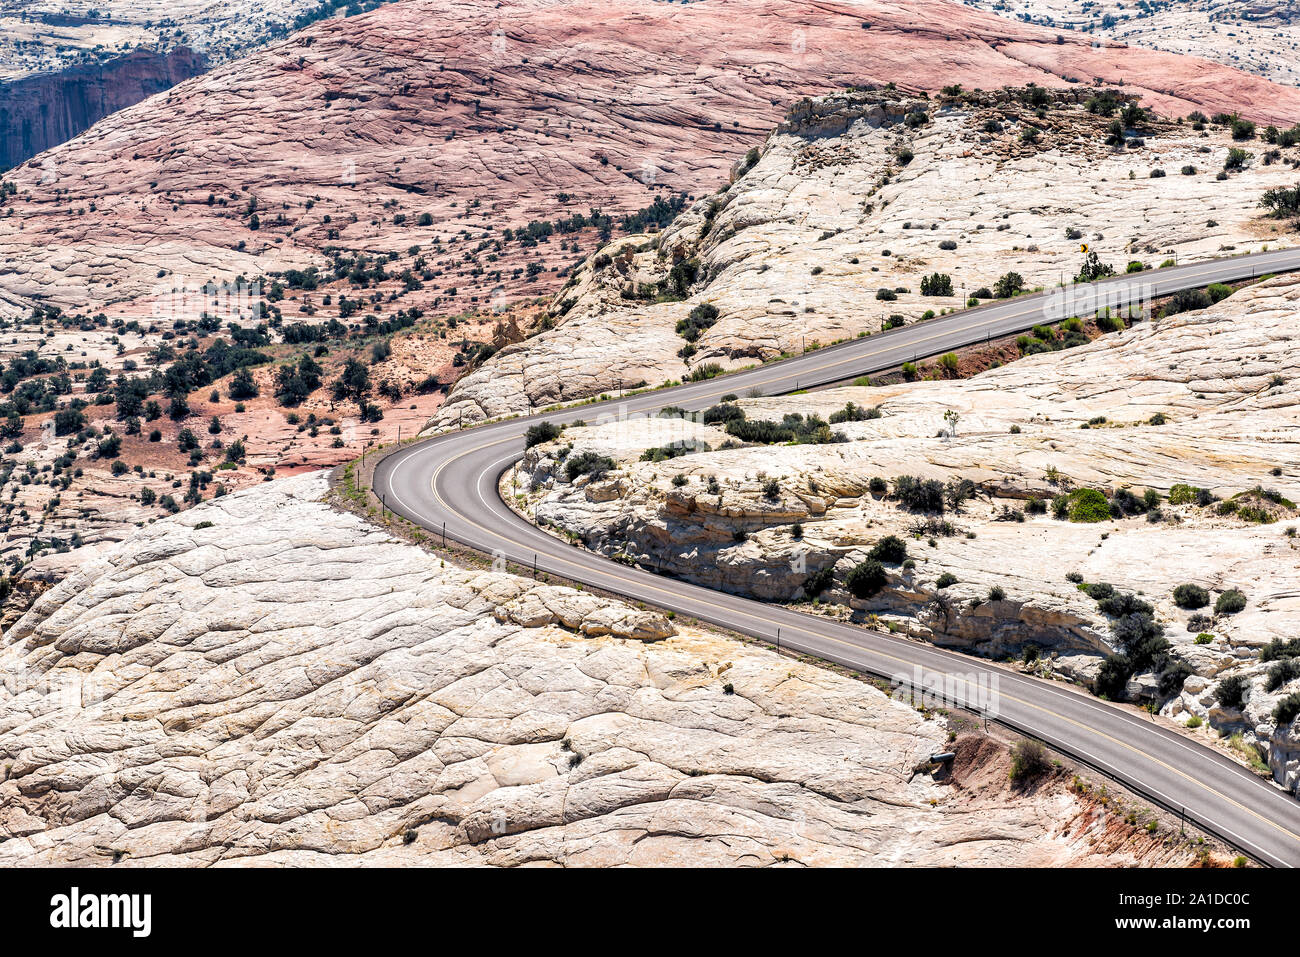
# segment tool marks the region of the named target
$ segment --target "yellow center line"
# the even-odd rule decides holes
[[[1268,825],[1295,841],[1300,842],[1300,834],[1262,815],[1202,781],[1129,743],[1051,709],[1008,694],[1008,699],[1024,707],[1045,714],[1124,749],[1158,766]],[[911,342],[888,346],[818,365],[797,374],[815,373],[850,363],[860,363],[872,357],[960,332],[965,332],[1029,315],[1041,308],[1041,304],[1033,308],[956,328],[950,328]],[[509,436],[477,445],[439,464],[431,476],[430,485],[433,496],[442,508],[492,539],[514,546],[511,540],[455,510],[442,497],[437,488],[438,478],[444,470],[464,457],[517,440],[518,436]],[[793,625],[794,630],[809,638],[832,642],[853,651],[870,653],[903,666],[916,667],[915,663],[878,649],[869,649],[832,635],[815,632],[801,625]],[[614,563],[608,562],[609,570],[602,570],[605,575],[632,588],[639,587],[671,599],[673,591],[647,582],[636,581],[622,573]],[[587,570],[584,566],[559,554],[551,554],[550,558],[580,572]],[[693,598],[695,602],[725,615],[730,609],[704,598]],[[753,620],[774,628],[779,626],[775,620],[750,611]],[[968,685],[967,678],[930,666],[930,670],[958,679]],[[1188,277],[1201,275],[1218,267],[1209,266],[1185,273]],[[729,388],[695,397],[707,399],[726,394]],[[796,372],[776,380],[793,378]],[[756,608],[762,609],[761,603],[753,602]],[[788,622],[779,627],[792,627]]]
[[[1294,841],[1300,842],[1300,834],[1262,815],[1185,772],[1122,740],[1055,711],[1008,694],[1006,698],[1023,706],[1051,716],[1127,750],[1148,760],[1192,784],[1197,786],[1286,835]],[[519,437],[511,436],[478,445],[440,464],[431,476],[430,487],[435,498],[444,509],[490,537],[514,545],[511,540],[451,508],[438,492],[437,481],[442,471],[460,459],[495,446],[514,441]],[[873,653],[904,666],[915,666],[915,663],[883,651],[868,649],[834,636],[811,631],[803,626],[796,624],[795,629],[808,637],[833,642],[846,648]],[[670,590],[647,582],[638,582],[624,575],[611,561],[610,568],[605,574],[631,586],[637,586],[671,598],[673,594]],[[584,566],[558,554],[549,557],[581,572]],[[696,602],[719,612],[729,612],[726,607],[702,598],[694,598]],[[776,621],[756,613],[748,613],[757,621],[776,628]],[[954,675],[967,684],[967,679]],[[755,601],[757,609],[763,606]],[[787,623],[780,627],[792,627]]]

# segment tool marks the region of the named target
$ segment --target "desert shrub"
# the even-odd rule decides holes
[[[1270,215],[1279,218],[1288,218],[1300,215],[1300,186],[1294,187],[1278,187],[1267,190],[1263,195],[1259,204],[1270,211]]]
[[[869,552],[868,557],[882,563],[898,564],[903,562],[907,557],[906,545],[902,539],[893,535],[888,535],[877,542]]]
[[[690,343],[694,343],[699,339],[703,332],[715,324],[719,316],[719,310],[712,303],[701,303],[692,309],[686,318],[679,320],[676,325],[676,332]]]
[[[248,368],[240,367],[232,376],[228,390],[229,397],[233,400],[242,400],[258,397],[259,390]]]
[[[921,294],[925,296],[953,296],[953,285],[950,275],[937,273],[922,277],[920,288]]]
[[[868,484],[869,489],[873,494],[882,495],[886,493],[887,489],[887,484],[884,478],[878,477],[873,477]]]
[[[869,558],[855,566],[849,573],[845,583],[852,595],[857,598],[862,599],[868,598],[877,593],[884,585],[886,581],[886,573],[881,563],[877,560]]]
[[[1196,493],[1200,490],[1185,483],[1178,483],[1171,487],[1169,495],[1169,503],[1172,505],[1188,504],[1196,501]]]
[[[897,299],[897,295],[892,288],[883,287],[878,289],[875,294],[875,299],[882,301],[893,301]]]
[[[941,250],[950,251],[957,249],[957,243],[952,240],[944,240],[939,243],[939,247]]]
[[[1267,671],[1266,690],[1272,692],[1300,676],[1300,658],[1285,658],[1276,662]]]
[[[770,444],[794,441],[800,444],[824,444],[848,440],[842,433],[832,433],[827,423],[815,415],[805,416],[798,413],[791,413],[784,416],[780,423],[769,420],[751,420],[743,418],[734,418],[727,421],[725,428],[728,433],[743,442]]]
[[[724,402],[707,408],[702,415],[702,422],[707,425],[711,424],[724,423],[745,418],[745,412],[738,406],[728,402]]]
[[[802,587],[806,597],[811,599],[819,595],[833,584],[834,563],[811,574],[805,581]]]
[[[1045,773],[1052,767],[1046,749],[1041,742],[1031,739],[1023,739],[1012,746],[1010,775],[1011,779],[1017,781],[1028,781]]]
[[[1010,298],[1016,295],[1024,289],[1024,281],[1022,276],[1015,272],[1008,272],[1002,276],[994,283],[993,292],[997,298]]]
[[[1067,497],[1068,506],[1067,515],[1070,521],[1090,523],[1104,521],[1110,518],[1110,506],[1104,494],[1097,490],[1089,488],[1082,488],[1070,492]]]
[[[991,587],[988,593],[988,601],[993,602],[997,602],[1005,600],[1006,596],[1005,590],[1000,586],[995,586]]]
[[[1228,154],[1223,167],[1225,171],[1232,170],[1243,170],[1251,158],[1251,154],[1243,149],[1234,147],[1229,149]]]
[[[901,506],[912,511],[942,513],[945,507],[944,484],[934,479],[923,479],[913,476],[899,476],[894,481],[893,491]]]
[[[1162,311],[1163,315],[1168,316],[1190,311],[1195,311],[1207,308],[1212,304],[1210,296],[1205,290],[1192,289],[1175,293],[1165,305]]]
[[[832,413],[829,420],[831,424],[839,424],[845,422],[853,422],[880,418],[882,414],[878,407],[862,408],[851,402],[841,410]]]
[[[1204,588],[1198,585],[1187,583],[1177,585],[1173,591],[1173,599],[1176,605],[1185,609],[1194,609],[1204,607],[1209,604],[1210,598],[1209,592]]]
[[[722,374],[724,370],[720,364],[716,363],[706,363],[695,368],[687,377],[688,381],[694,382],[705,381]]]
[[[1300,637],[1287,640],[1273,639],[1261,649],[1260,657],[1262,661],[1267,662],[1289,658],[1300,657]]]
[[[936,588],[942,589],[958,583],[959,579],[953,574],[949,572],[943,572],[936,581]]]
[[[1220,594],[1215,603],[1215,614],[1234,614],[1244,609],[1248,600],[1240,589],[1229,589]]]
[[[567,481],[571,483],[581,476],[586,475],[597,478],[615,467],[615,463],[609,457],[600,455],[591,451],[586,451],[574,456],[570,456],[565,462],[565,473]]]
[[[1124,700],[1126,684],[1133,673],[1133,665],[1125,654],[1112,654],[1105,658],[1093,682],[1093,692],[1098,696],[1114,701]]]
[[[562,431],[561,427],[551,422],[541,422],[528,428],[525,437],[525,447],[529,448],[558,438]]]
[[[711,447],[706,443],[693,439],[670,443],[666,445],[645,450],[640,457],[640,461],[660,462],[696,452],[709,451]]]
[[[1251,690],[1249,682],[1243,675],[1235,675],[1222,679],[1215,688],[1215,695],[1221,706],[1239,711],[1244,705]]]
[[[1300,691],[1289,695],[1276,705],[1272,714],[1273,719],[1279,727],[1288,726],[1300,713]]]
[[[1193,670],[1188,663],[1180,659],[1170,657],[1159,671],[1157,678],[1157,688],[1161,697],[1167,698],[1181,691],[1186,679],[1193,674]]]

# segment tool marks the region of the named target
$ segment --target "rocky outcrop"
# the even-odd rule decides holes
[[[646,0],[585,0],[577,3],[404,0],[361,15],[324,21],[103,121],[86,134],[10,174],[20,192],[0,220],[0,288],[90,312],[152,295],[161,271],[201,282],[322,263],[325,247],[402,253],[395,274],[421,256],[431,272],[429,296],[450,313],[551,292],[596,238],[593,230],[581,234],[582,249],[560,249],[562,234],[535,245],[508,244],[490,260],[465,263],[466,250],[531,221],[558,223],[597,208],[622,216],[672,192],[712,192],[798,98],[861,84],[895,83],[912,93],[958,83],[969,89],[1033,83],[1056,87],[1076,78],[1119,84],[1168,116],[1233,109],[1279,124],[1300,114],[1300,92],[1205,62],[1067,37],[939,0],[810,6],[788,0],[709,0],[684,6]],[[248,211],[254,199],[264,211],[255,229]]]
[[[959,788],[913,770],[949,740],[943,722],[851,679],[582,593],[499,574],[458,569],[322,503],[325,481],[319,472],[236,494],[147,527],[41,596],[0,646],[0,864],[548,864],[589,865],[944,864],[1187,863],[1192,850],[1101,816],[1062,781],[1024,793],[1008,788],[1005,757],[986,747],[958,762]]]
[[[873,412],[833,424],[844,440],[827,444],[745,445],[724,430],[671,416],[571,427],[555,441],[530,448],[517,472],[502,479],[541,523],[602,553],[717,588],[773,601],[833,603],[838,614],[995,658],[1040,655],[1045,668],[1080,680],[1093,678],[1102,657],[1116,649],[1115,622],[1081,586],[1105,581],[1148,602],[1173,649],[1198,676],[1165,710],[1209,719],[1216,705],[1204,695],[1223,677],[1242,674],[1262,685],[1261,647],[1300,632],[1299,474],[1300,362],[1292,345],[1292,320],[1300,298],[1300,277],[1285,274],[1242,289],[1211,307],[1147,321],[1083,345],[1024,358],[964,380],[943,380],[937,366],[920,372],[928,381],[836,389],[789,397],[735,399],[747,418],[778,423],[792,413],[831,421],[849,405]],[[1221,725],[1237,722],[1288,788],[1295,785],[1293,732],[1272,727],[1271,711],[1290,687],[1253,698],[1249,714],[1213,719]],[[907,509],[896,494],[899,476],[970,484],[970,499],[937,512]],[[1090,523],[1053,516],[1057,498],[1084,487],[1131,508]],[[885,560],[882,587],[864,596],[850,590],[848,574],[891,534],[907,552]],[[612,459],[615,469],[569,482],[563,462],[586,451]],[[1206,598],[1179,605],[1174,590],[1188,584],[1206,588]],[[1216,609],[1216,599],[1232,588],[1245,594],[1245,607]],[[1133,693],[1162,699],[1152,676],[1139,676]],[[675,458],[654,452],[684,448]]]
[[[111,113],[137,103],[203,72],[207,66],[206,57],[182,46],[162,53],[144,49],[91,65],[73,67],[61,72],[36,74],[0,84],[0,170],[7,169],[72,138]]]
[[[1028,288],[1052,288],[1079,273],[1083,241],[1114,269],[1212,257],[1294,242],[1297,233],[1289,222],[1260,220],[1259,199],[1268,188],[1291,186],[1295,175],[1287,163],[1264,163],[1255,149],[1248,169],[1221,180],[1217,176],[1235,142],[1227,131],[1154,120],[1142,124],[1140,145],[1107,145],[1111,118],[1087,111],[1093,89],[1056,94],[1043,112],[1013,94],[984,92],[925,99],[883,91],[842,93],[797,103],[742,176],[716,195],[701,200],[656,236],[622,239],[584,262],[550,306],[556,328],[502,352],[460,380],[430,426],[440,428],[618,390],[682,379],[708,365],[731,369],[880,331],[887,322],[902,323],[960,307],[978,290],[987,299],[1000,276],[1015,273]],[[716,319],[691,343],[676,331],[694,309],[716,308]],[[926,296],[921,279],[936,272],[949,277],[951,287]],[[694,280],[681,289],[668,289],[674,269],[693,269]]]

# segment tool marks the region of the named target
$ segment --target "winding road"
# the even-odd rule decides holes
[[[544,533],[512,512],[497,493],[501,473],[522,456],[524,430],[542,420],[559,424],[654,412],[669,404],[693,411],[709,407],[727,393],[779,394],[854,378],[1075,315],[1087,315],[1102,306],[1122,307],[1157,295],[1300,268],[1300,250],[1281,250],[1180,266],[996,302],[706,381],[447,433],[403,447],[384,458],[376,468],[372,487],[389,509],[436,534],[507,560],[683,614],[806,654],[915,687],[933,687],[936,680],[974,703],[996,687],[995,720],[1021,732],[1033,735],[1223,839],[1261,863],[1274,866],[1300,866],[1300,802],[1221,755],[1126,709],[1107,704],[1074,687],[1025,676],[984,660],[698,586],[621,565]]]

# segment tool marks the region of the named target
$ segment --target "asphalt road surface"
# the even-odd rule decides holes
[[[448,433],[403,448],[385,458],[375,471],[373,487],[389,509],[436,534],[510,561],[667,609],[861,671],[895,680],[902,688],[946,688],[946,692],[1012,728],[1037,737],[1232,844],[1261,863],[1276,866],[1300,866],[1300,802],[1226,758],[1127,709],[1112,706],[1076,688],[1028,677],[976,658],[698,586],[616,563],[542,532],[512,512],[501,499],[496,485],[504,469],[522,456],[524,430],[536,422],[613,421],[620,416],[652,414],[669,404],[693,411],[715,404],[723,394],[777,394],[850,379],[1027,329],[1038,323],[1091,313],[1101,306],[1124,307],[1157,295],[1300,268],[1300,250],[1281,250],[1170,268],[993,303],[702,382]]]

